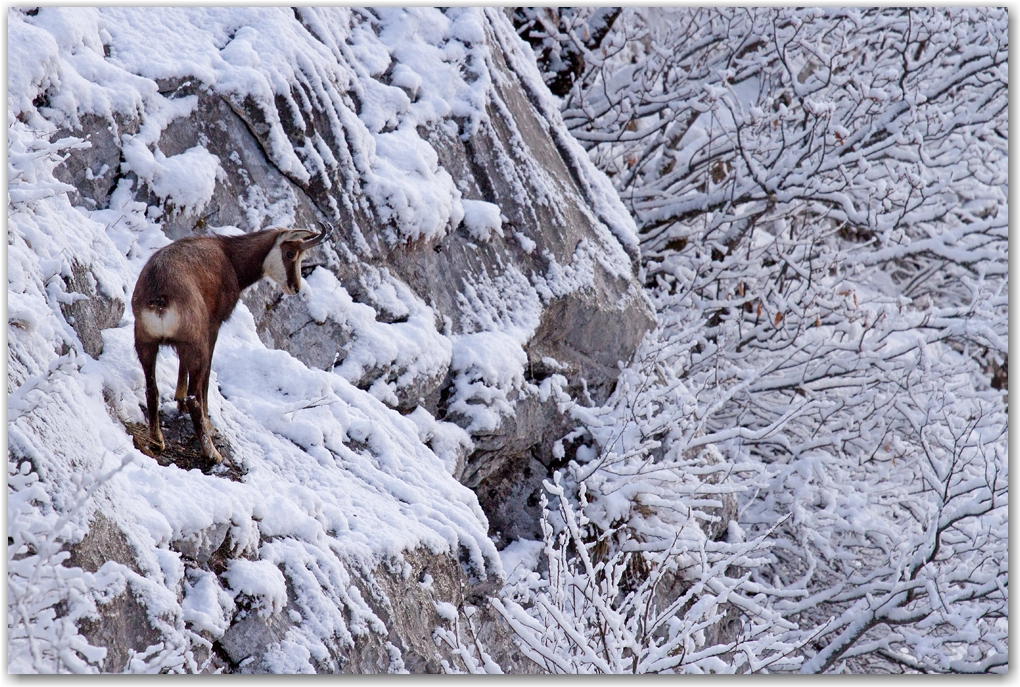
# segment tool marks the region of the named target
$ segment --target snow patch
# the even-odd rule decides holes
[[[251,561],[243,559],[233,559],[228,562],[227,570],[223,574],[235,596],[242,594],[255,600],[259,615],[265,617],[281,611],[287,605],[287,595],[286,582],[283,574],[278,567],[267,561]]]
[[[221,637],[229,626],[235,607],[232,596],[221,588],[214,574],[198,569],[193,569],[184,582],[184,598],[181,603],[184,621],[192,626],[195,630],[208,632],[215,638]]]
[[[196,214],[206,206],[213,196],[218,173],[222,173],[218,158],[199,145],[180,154],[169,157],[164,156],[160,151],[156,151],[151,186],[155,194],[161,199],[171,201],[175,207],[189,214]]]
[[[457,615],[457,607],[450,603],[439,601],[435,601],[434,603],[437,614],[444,620],[452,623],[456,621]]]
[[[488,241],[493,233],[503,236],[501,213],[499,206],[487,202],[465,199],[461,201],[464,209],[464,225],[471,237],[478,241]]]

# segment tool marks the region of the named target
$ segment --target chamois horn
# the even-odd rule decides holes
[[[305,251],[315,246],[324,241],[326,237],[333,233],[334,227],[332,223],[327,222],[323,224],[323,230],[317,235],[303,242],[300,250]]]

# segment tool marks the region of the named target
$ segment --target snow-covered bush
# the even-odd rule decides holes
[[[576,510],[564,491],[557,472],[554,484],[545,483],[548,491],[557,497],[558,519],[563,524],[557,535],[543,496],[544,556],[549,568],[544,575],[523,568],[512,575],[502,597],[492,602],[519,636],[523,652],[546,671],[557,673],[725,673],[796,667],[800,659],[789,657],[797,646],[782,639],[792,625],[762,603],[747,575],[737,578],[728,573],[732,567],[755,566],[764,536],[753,542],[742,542],[729,546],[678,533],[665,549],[648,548],[633,540],[620,549],[607,543],[622,532],[594,527],[583,511],[589,505],[581,482]],[[720,636],[719,627],[724,627],[729,636]],[[741,614],[734,627],[734,613]]]
[[[90,596],[108,585],[110,580],[101,581],[61,565],[70,555],[62,546],[62,540],[67,538],[68,518],[52,510],[49,497],[28,460],[19,463],[8,461],[8,539],[7,570],[9,671],[17,673],[30,672],[90,672],[90,663],[99,663],[106,653],[105,648],[92,646],[78,632],[75,622],[95,611],[95,599]],[[83,498],[91,496],[90,489],[84,491]]]
[[[681,403],[662,390],[660,414],[686,436],[681,446],[716,445],[731,466],[753,466],[758,476],[739,493],[734,528],[751,539],[769,533],[766,560],[747,571],[774,611],[812,637],[799,651],[802,672],[847,671],[1000,672],[1007,663],[1007,429],[1004,370],[1007,362],[1007,13],[988,9],[732,9],[625,9],[595,46],[586,41],[598,11],[563,10],[558,23],[540,10],[517,13],[516,21],[550,72],[563,72],[549,41],[584,59],[561,103],[564,118],[597,165],[609,175],[638,223],[647,282],[660,317],[659,347],[674,351],[662,364],[689,391]],[[595,441],[600,458],[583,478],[602,480],[607,443]],[[692,497],[679,489],[673,503],[687,504]],[[604,507],[594,495],[586,511]]]

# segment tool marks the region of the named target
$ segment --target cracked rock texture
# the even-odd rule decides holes
[[[620,361],[626,361],[655,320],[636,280],[637,251],[605,212],[604,190],[592,184],[594,169],[570,142],[530,59],[500,10],[478,11],[481,39],[466,42],[472,53],[464,68],[486,82],[484,101],[471,118],[451,114],[417,123],[417,143],[435,152],[434,174],[446,173],[454,184],[453,203],[474,199],[498,206],[502,228],[483,239],[455,211],[447,226],[414,234],[373,189],[371,160],[358,117],[367,118],[367,95],[394,78],[403,63],[395,49],[389,66],[364,67],[352,56],[353,30],[371,31],[375,20],[368,11],[346,13],[347,24],[327,39],[315,10],[294,11],[292,20],[301,23],[308,41],[330,49],[349,82],[339,85],[297,72],[270,100],[230,92],[197,76],[154,77],[157,93],[167,102],[193,102],[186,116],[170,117],[148,148],[170,159],[200,146],[218,159],[213,195],[199,207],[177,206],[132,168],[126,150],[143,125],[141,114],[83,115],[50,137],[74,136],[91,142],[90,148],[73,150],[55,174],[74,189],[68,197],[85,211],[110,209],[125,188],[171,240],[226,228],[247,232],[282,224],[301,227],[332,221],[339,231],[304,258],[306,280],[319,268],[327,270],[350,298],[348,314],[321,317],[304,298],[284,298],[276,284],[260,282],[242,296],[265,345],[286,351],[310,367],[338,372],[404,415],[418,408],[469,430],[473,444],[457,477],[476,493],[497,548],[519,538],[538,538],[538,492],[555,464],[551,448],[574,424],[538,386],[557,375],[561,390],[583,405],[601,403],[611,394]],[[451,652],[438,646],[432,631],[445,622],[436,609],[436,601],[477,608],[474,617],[495,659],[508,671],[529,672],[535,668],[515,650],[509,630],[485,600],[498,589],[498,579],[474,580],[455,557],[422,549],[403,552],[403,562],[359,569],[355,584],[386,627],[314,661],[322,672],[441,672]],[[513,412],[502,414],[496,427],[473,428],[469,414],[450,411],[457,397],[458,343],[485,329],[510,333],[526,357],[522,375],[505,390]],[[226,671],[261,672],[265,653],[296,620],[285,609],[267,617],[241,608],[223,635],[211,642],[212,666]],[[115,670],[160,634],[129,588],[80,629],[92,641],[109,648],[104,669]],[[102,330],[120,322],[125,304],[98,291],[86,265],[76,263],[66,289],[81,296],[61,308],[91,357],[103,351]],[[375,336],[385,337],[405,323],[418,323],[447,353],[426,365],[421,358],[382,360],[355,368]],[[105,558],[132,566],[132,553],[115,525],[97,513],[86,538],[72,548],[72,563],[95,570]],[[231,552],[222,526],[204,539],[172,542],[172,549],[217,575]],[[303,167],[281,154],[281,131]]]

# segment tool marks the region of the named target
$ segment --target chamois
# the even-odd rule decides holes
[[[211,361],[220,326],[232,313],[244,289],[267,276],[280,285],[289,296],[298,293],[301,287],[301,261],[305,252],[323,241],[334,228],[330,225],[321,232],[275,228],[238,236],[207,236],[182,238],[155,252],[142,269],[133,292],[131,304],[135,319],[135,348],[145,375],[149,444],[159,452],[166,448],[159,421],[159,393],[154,372],[160,345],[174,346],[180,358],[175,398],[180,412],[189,411],[203,456],[217,463],[223,460],[212,442],[207,402]]]

